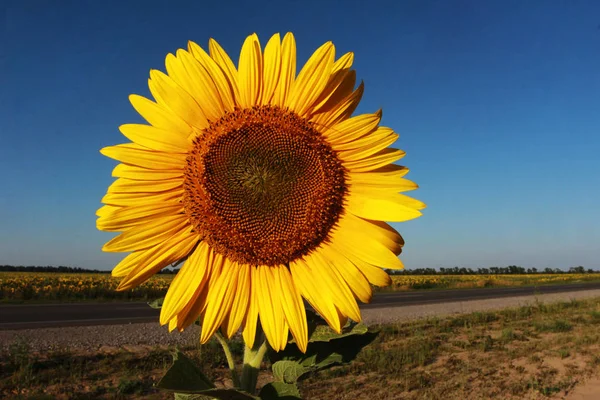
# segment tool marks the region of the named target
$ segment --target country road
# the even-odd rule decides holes
[[[0,330],[30,329],[56,327],[125,324],[134,323],[153,322],[158,320],[159,310],[152,309],[144,302],[120,302],[118,303],[73,303],[51,304],[11,305],[0,305]],[[585,290],[600,289],[600,282],[595,283],[587,283],[530,287],[467,289],[397,292],[377,293],[370,304],[361,304],[361,309],[370,309],[468,301],[510,297],[569,292]]]

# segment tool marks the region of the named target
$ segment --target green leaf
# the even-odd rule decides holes
[[[352,335],[360,335],[368,333],[368,327],[361,323],[358,324],[354,324],[348,325],[344,328],[340,334],[337,333],[327,326],[323,325],[317,326],[310,337],[309,342],[328,342],[335,339],[338,339]]]
[[[156,299],[147,303],[151,308],[157,309],[161,309],[163,302],[164,302],[164,298],[158,298],[160,299]]]
[[[339,334],[334,331],[327,325],[326,321],[322,318],[313,310],[307,309],[306,312],[307,318],[309,342],[327,342],[334,339],[356,334],[364,334],[368,332],[368,327],[361,323],[348,322],[343,328],[341,333]],[[291,338],[289,342],[291,343],[295,343],[295,339]]]
[[[342,355],[338,353],[334,352],[328,353],[325,351],[321,351],[314,346],[311,350],[316,350],[313,354],[301,360],[301,365],[310,370],[315,371],[319,370],[324,369],[331,366],[342,364],[344,363],[344,359]],[[320,347],[322,345],[317,345]]]
[[[259,394],[260,399],[265,400],[296,400],[301,398],[301,396],[298,387],[294,384],[290,384],[282,382],[273,382],[263,386]]]
[[[163,389],[180,393],[197,393],[211,389],[215,387],[214,385],[191,360],[180,351],[176,351],[173,355],[174,363],[158,383],[156,387]]]
[[[284,350],[277,353],[271,351],[269,354],[270,361],[274,364],[279,361],[294,361],[298,363],[309,371],[317,371],[337,365],[348,363],[355,359],[359,352],[376,338],[379,332],[369,332],[366,326],[362,324],[349,324],[344,329],[340,335],[336,333],[326,326],[316,325],[313,330],[310,338],[315,338],[309,342],[306,353],[303,354],[294,343],[290,343]]]
[[[304,367],[300,364],[295,361],[282,360],[277,362],[273,364],[272,368],[273,374],[276,380],[282,382],[291,384],[296,382],[302,375],[309,371],[308,369]]]

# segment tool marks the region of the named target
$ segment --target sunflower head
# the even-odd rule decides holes
[[[349,318],[361,321],[357,301],[368,302],[372,295],[371,284],[385,286],[391,281],[384,269],[402,269],[398,256],[404,243],[402,237],[384,221],[400,222],[420,216],[424,204],[399,193],[417,188],[416,184],[404,178],[407,168],[394,164],[405,152],[388,147],[399,137],[392,129],[380,126],[381,112],[352,116],[363,94],[362,82],[357,88],[352,52],[337,58],[331,41],[319,47],[296,75],[295,37],[289,32],[282,40],[277,33],[268,42],[263,51],[256,35],[249,36],[244,42],[237,67],[216,41],[210,39],[208,53],[195,43],[166,57],[166,74],[152,70],[149,85],[154,101],[132,94],[131,104],[147,121],[149,125],[127,124],[119,129],[132,142],[104,148],[101,153],[120,162],[112,172],[116,179],[102,200],[105,205],[98,210],[97,228],[121,233],[103,246],[104,251],[130,252],[114,269],[112,275],[123,278],[118,289],[125,290],[139,285],[161,269],[177,261],[186,260],[169,288],[161,311],[160,322],[181,331],[199,317],[202,325],[201,342],[206,342],[218,328],[229,338],[241,328],[247,345],[252,347],[258,323],[275,351],[285,348],[290,331],[300,349],[304,351],[308,341],[305,299],[338,333]]]

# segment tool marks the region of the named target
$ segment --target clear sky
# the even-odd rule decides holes
[[[359,112],[371,112],[383,107],[383,124],[401,133],[397,145],[408,153],[401,163],[412,169],[408,176],[421,186],[411,194],[429,204],[422,218],[395,225],[407,240],[402,259],[409,268],[428,267],[521,265],[527,267],[600,268],[600,1],[503,1],[339,1],[325,0],[233,1],[1,0],[0,7],[0,264],[29,265],[67,265],[110,270],[123,255],[101,253],[102,244],[113,235],[95,230],[95,212],[109,183],[115,162],[100,155],[99,148],[127,141],[117,130],[120,124],[142,121],[126,99],[131,92],[148,96],[147,79],[150,68],[164,70],[164,56],[193,40],[205,47],[212,36],[236,59],[245,36],[256,31],[263,44],[274,32],[294,31],[301,63],[324,41],[333,40],[338,54],[353,50],[358,77],[367,85]]]

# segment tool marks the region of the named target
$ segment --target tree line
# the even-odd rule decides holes
[[[520,266],[510,265],[512,266],[502,267],[476,268],[476,269],[462,267],[442,268],[438,270],[431,268],[424,268],[400,270],[388,271],[393,275],[489,275],[528,274],[554,274],[577,273],[581,274],[588,273],[600,273],[600,271],[596,271],[591,269],[586,269],[582,266],[572,267],[567,270],[563,270],[558,268],[546,268],[542,269],[532,268],[525,268]]]

